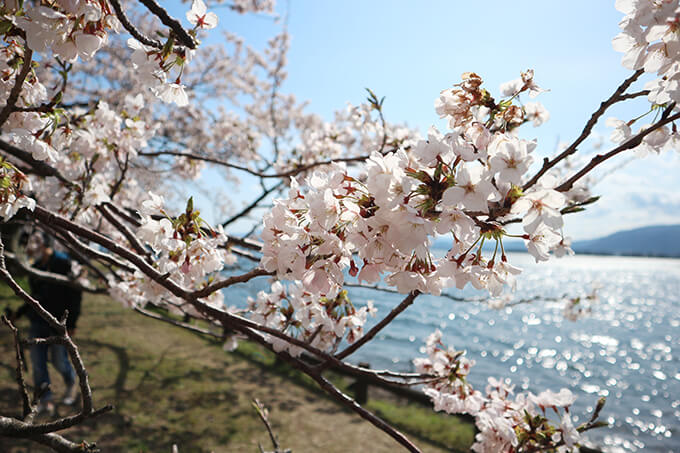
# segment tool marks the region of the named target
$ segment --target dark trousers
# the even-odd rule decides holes
[[[50,385],[50,379],[48,369],[48,355],[51,359],[52,363],[60,373],[66,385],[69,386],[75,384],[75,372],[70,362],[66,348],[62,345],[31,345],[30,352],[33,371],[34,384],[36,389],[40,389],[45,384]],[[55,334],[48,326],[41,323],[31,321],[30,332],[30,338],[46,338]],[[42,396],[40,401],[44,403],[52,400],[53,394],[49,389]]]

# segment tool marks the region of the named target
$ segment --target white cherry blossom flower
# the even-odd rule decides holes
[[[539,102],[527,102],[524,106],[524,110],[527,120],[532,121],[534,127],[538,127],[547,121],[550,117],[548,110]]]
[[[566,197],[561,193],[551,189],[546,189],[538,188],[530,191],[525,194],[514,203],[511,209],[511,213],[516,214],[520,214],[525,213],[522,221],[525,231],[530,234],[536,231],[542,225],[546,225],[555,231],[563,226],[563,219],[560,210],[566,203]]]
[[[184,107],[189,104],[188,97],[184,85],[177,83],[165,83],[153,89],[154,94],[166,103],[175,103],[179,107]]]
[[[186,13],[187,20],[193,25],[202,29],[211,29],[216,27],[218,22],[218,18],[216,14],[211,12],[207,13],[207,8],[203,0],[193,0],[191,10]]]
[[[560,242],[561,236],[543,224],[540,224],[536,230],[529,235],[529,239],[525,240],[528,251],[535,259],[537,263],[540,261],[547,261],[550,255],[549,253],[552,248]]]
[[[478,167],[469,167],[465,166],[456,174],[456,185],[448,188],[444,193],[442,197],[442,206],[454,208],[459,205],[466,209],[473,211],[488,212],[488,202],[498,200],[501,196],[491,183],[484,172]]]

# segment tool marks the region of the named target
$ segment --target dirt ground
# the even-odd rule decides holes
[[[251,400],[256,397],[269,408],[271,421],[282,446],[296,452],[386,452],[405,451],[394,440],[354,413],[348,411],[290,372],[272,369],[265,354],[251,345],[246,352],[227,353],[217,344],[180,329],[135,314],[104,297],[87,296],[75,338],[89,372],[96,407],[113,403],[114,411],[61,433],[72,441],[95,441],[103,452],[170,452],[173,444],[177,444],[180,452],[258,452],[258,442],[267,450],[273,449],[267,434],[252,406]],[[10,331],[3,324],[0,328],[0,414],[19,415],[20,401],[14,378],[15,364]],[[0,452],[12,453],[50,451],[37,444],[0,438]],[[50,370],[56,397],[63,393],[63,383],[55,369]],[[425,452],[445,451],[417,438],[411,438]],[[26,333],[28,322],[24,319],[17,324]],[[68,414],[71,408],[60,405],[59,414]],[[11,301],[6,297],[0,300],[0,307]]]

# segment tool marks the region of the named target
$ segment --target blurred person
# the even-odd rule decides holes
[[[66,390],[62,402],[67,405],[74,405],[78,396],[78,389],[75,372],[69,359],[68,353],[64,345],[55,344],[51,345],[32,345],[30,351],[35,389],[41,394],[38,411],[51,414],[55,412],[48,368],[48,358],[61,374],[66,386]],[[32,297],[40,302],[41,306],[60,321],[68,309],[66,326],[70,336],[75,335],[76,323],[81,311],[82,291],[67,285],[30,275],[29,282]],[[72,262],[67,253],[53,250],[50,237],[43,235],[32,235],[26,247],[27,254],[34,260],[33,265],[35,269],[72,277]],[[29,304],[23,304],[12,317],[16,318],[25,313],[30,320],[29,338],[46,338],[58,334]]]

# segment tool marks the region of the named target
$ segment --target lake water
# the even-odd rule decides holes
[[[514,300],[538,296],[548,299],[565,295],[576,296],[586,294],[594,284],[599,285],[599,301],[593,305],[591,315],[577,321],[568,321],[562,314],[564,303],[538,299],[530,303],[494,310],[479,302],[457,302],[446,298],[422,295],[372,342],[351,357],[352,362],[365,361],[376,367],[405,371],[412,370],[411,359],[423,355],[421,350],[428,335],[438,328],[443,332],[443,340],[458,349],[465,349],[469,358],[477,360],[468,379],[476,388],[483,390],[488,376],[510,378],[517,391],[569,388],[579,396],[571,412],[583,420],[593,408],[599,396],[607,396],[607,402],[601,416],[612,426],[588,432],[588,440],[610,452],[652,451],[657,452],[680,452],[680,260],[630,257],[579,256],[557,259],[537,265],[529,254],[509,254],[510,263],[523,267]],[[379,311],[368,327],[398,303],[403,296],[353,287],[349,293],[356,304],[371,298]],[[254,292],[267,286],[263,280],[237,290],[226,299],[235,302],[247,292]],[[485,295],[470,288],[463,291],[452,291],[451,295],[475,298]]]

